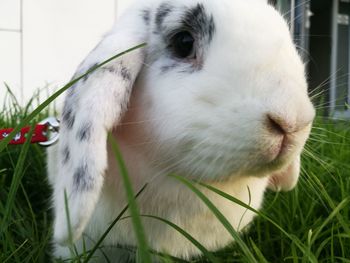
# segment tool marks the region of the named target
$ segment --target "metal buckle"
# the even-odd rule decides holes
[[[59,120],[54,117],[48,117],[40,122],[39,124],[42,125],[47,125],[48,127],[46,134],[44,134],[48,136],[48,140],[45,142],[41,142],[38,144],[44,147],[48,147],[55,144],[58,141],[59,137],[59,130],[60,124]]]

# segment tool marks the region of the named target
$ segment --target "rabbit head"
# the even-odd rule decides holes
[[[211,1],[205,1],[201,4],[195,4],[190,1],[179,1],[175,3],[165,3],[156,10],[154,21],[150,26],[150,32],[145,63],[134,91],[135,95],[130,110],[132,117],[130,121],[144,121],[139,125],[132,127],[145,133],[141,136],[139,131],[131,134],[137,134],[131,141],[144,140],[155,141],[145,150],[173,172],[196,179],[211,180],[219,180],[238,175],[250,175],[263,176],[287,166],[297,159],[308,136],[314,115],[314,109],[308,97],[304,68],[291,39],[287,25],[273,8],[260,1],[222,1],[218,4]]]
[[[69,232],[66,221],[64,191],[67,197],[74,240],[79,237],[93,212],[101,191],[107,166],[107,132],[116,127],[120,130],[122,140],[128,144],[144,144],[137,149],[145,156],[149,164],[157,163],[165,173],[174,173],[194,179],[208,181],[224,181],[232,177],[247,176],[275,176],[279,178],[295,178],[291,180],[272,180],[271,185],[285,183],[282,188],[293,188],[298,176],[299,157],[310,131],[315,112],[308,96],[304,67],[291,38],[287,24],[274,8],[262,0],[179,0],[173,1],[149,0],[140,2],[130,8],[79,67],[78,73],[82,73],[94,65],[118,53],[138,44],[147,42],[147,46],[135,50],[103,66],[79,82],[68,92],[62,116],[62,125],[57,174],[54,181],[55,237],[59,242],[67,242]],[[117,125],[121,123],[137,123],[137,125]]]

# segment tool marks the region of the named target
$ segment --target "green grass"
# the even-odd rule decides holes
[[[49,242],[51,233],[51,225],[52,219],[48,210],[50,202],[50,190],[46,180],[45,171],[45,154],[42,148],[37,145],[29,145],[25,146],[6,147],[0,154],[0,262],[45,262],[50,256]],[[7,100],[9,103],[1,113],[0,118],[0,127],[13,127],[30,113],[31,106],[20,108],[13,97]],[[46,114],[42,113],[33,120],[33,123],[43,118]]]
[[[288,193],[267,192],[263,208],[247,230],[239,237],[220,213],[198,189],[196,185],[180,177],[175,177],[196,193],[218,218],[237,241],[227,248],[221,251],[210,253],[188,234],[168,220],[147,215],[162,224],[167,224],[181,233],[202,251],[207,256],[200,259],[193,259],[192,262],[327,262],[350,262],[350,126],[348,122],[334,121],[319,117],[316,121],[302,159],[302,176],[296,189]],[[44,149],[37,145],[27,145],[21,146],[6,146],[0,153],[0,262],[47,262],[52,259],[50,240],[52,232],[52,217],[50,209],[50,195],[51,191],[46,179],[45,156]],[[0,127],[13,127],[20,123],[35,123],[47,116],[50,110],[42,106],[39,114],[33,118],[34,105],[39,103],[34,95],[33,101],[26,107],[21,108],[13,96],[9,95],[4,111],[0,115]],[[127,173],[117,148],[115,148],[117,159],[121,165],[121,169],[128,194],[129,208],[134,213],[133,220],[143,248],[147,248],[147,243],[140,225],[139,215],[135,195],[128,181]],[[214,189],[210,189],[235,203],[239,201]],[[163,255],[164,262],[176,262],[176,259]],[[82,261],[94,256],[89,250]],[[148,251],[140,251],[140,255],[147,255]],[[113,224],[118,223],[121,214]]]

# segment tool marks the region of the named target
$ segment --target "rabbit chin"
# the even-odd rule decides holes
[[[276,191],[289,191],[293,189],[296,185],[297,184],[300,172],[300,156],[298,156],[290,165],[283,169],[279,171],[272,174],[269,178],[268,188],[271,190]]]

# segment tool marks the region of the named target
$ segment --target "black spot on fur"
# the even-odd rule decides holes
[[[78,191],[88,191],[92,189],[94,185],[94,180],[90,173],[89,172],[88,166],[86,162],[83,162],[76,170],[73,176],[73,184],[74,188]]]
[[[73,97],[76,89],[78,85],[76,84],[78,83],[75,84],[68,89],[67,92],[67,97]]]
[[[161,73],[165,73],[177,67],[178,65],[177,63],[173,63],[173,64],[166,65],[161,67]]]
[[[164,3],[160,5],[157,10],[155,20],[156,26],[158,33],[162,31],[162,25],[165,18],[170,14],[173,9],[173,6],[170,5],[170,3]]]
[[[129,70],[121,63],[121,65],[120,63],[121,68],[120,72],[123,79],[123,80],[130,81],[131,81],[131,74]]]
[[[190,28],[196,34],[204,38],[207,37],[209,41],[211,41],[215,32],[215,25],[214,20],[212,15],[208,15],[203,5],[201,4],[197,4],[196,6],[190,9],[185,13],[183,21],[184,21],[185,26]]]
[[[98,63],[96,63],[94,64],[83,71],[81,72],[80,73],[78,77],[84,74],[89,73],[83,77],[82,80],[84,82],[86,82],[93,72],[94,72],[96,71],[90,72],[88,71],[90,71],[97,67],[98,65]]]
[[[127,81],[131,81],[131,74],[127,67],[124,66],[122,62],[120,62],[117,67],[113,65],[104,67],[102,69],[114,74],[120,74],[120,75],[123,79],[123,80]]]
[[[77,134],[77,139],[81,141],[86,141],[90,139],[92,130],[92,124],[89,122],[85,123],[80,127],[80,128]]]
[[[113,66],[106,66],[102,68],[102,70],[107,71],[110,73],[114,73],[113,74],[117,73],[117,72],[116,68],[112,65]]]
[[[70,151],[68,146],[65,146],[62,152],[63,160],[62,158],[63,164],[67,164],[70,158]]]
[[[72,108],[68,105],[68,102],[66,102],[66,103],[63,110],[62,118],[62,122],[67,128],[72,129],[75,121],[75,116],[74,116]]]
[[[126,87],[124,98],[122,101],[121,106],[121,113],[126,111],[128,107],[130,95],[131,95],[132,87],[132,83],[130,82]],[[121,117],[121,116],[122,115],[118,116]]]
[[[150,10],[143,10],[142,13],[142,17],[143,19],[147,26],[148,24],[149,26],[150,18]]]

